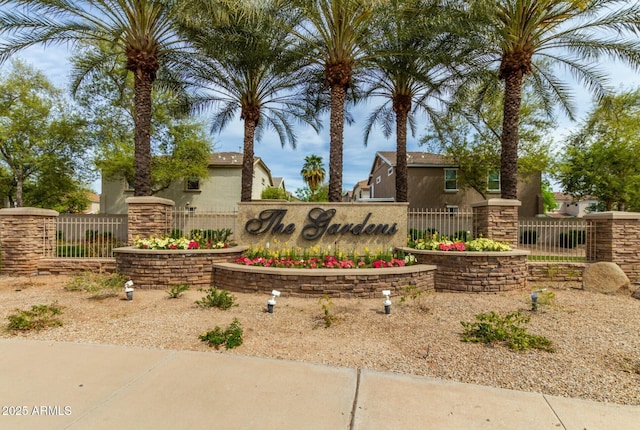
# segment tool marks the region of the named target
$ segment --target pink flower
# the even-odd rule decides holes
[[[194,240],[190,241],[188,245],[188,249],[196,249],[200,247],[199,243],[196,241],[192,241]]]

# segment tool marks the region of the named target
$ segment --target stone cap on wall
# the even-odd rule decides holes
[[[135,196],[126,198],[125,202],[128,204],[159,204],[169,206],[175,206],[175,202],[171,200],[163,198],[151,196]]]
[[[512,199],[505,199],[497,198],[495,199],[489,199],[484,201],[471,204],[471,207],[496,206],[520,207],[522,205],[521,201]]]
[[[631,220],[640,220],[640,213],[635,212],[613,211],[608,211],[606,212],[601,212],[593,213],[585,215],[584,219],[597,219],[620,220],[624,219]]]
[[[49,209],[36,208],[30,207],[19,207],[17,208],[6,208],[0,209],[0,216],[33,216],[54,217],[59,217],[59,212]]]

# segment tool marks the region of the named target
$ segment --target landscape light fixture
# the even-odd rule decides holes
[[[126,293],[127,300],[131,301],[133,297],[133,290],[134,292],[133,286],[134,284],[132,280],[128,280],[130,281],[125,282],[124,286],[125,290],[125,295]]]
[[[274,307],[276,303],[275,298],[280,296],[280,291],[274,290],[273,289],[271,293],[272,297],[268,300],[267,304],[268,306],[268,313],[273,313]]]
[[[387,314],[387,315],[391,313],[391,303],[390,299],[391,291],[389,290],[383,290],[381,294],[385,297],[385,301],[383,302],[384,306],[385,314]]]
[[[536,311],[537,310],[538,302],[537,304],[538,297],[538,293],[540,293],[546,291],[546,288],[542,289],[536,290],[534,290],[531,295],[532,305],[532,311]]]

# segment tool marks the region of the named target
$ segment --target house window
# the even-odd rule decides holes
[[[445,169],[444,171],[445,183],[445,191],[456,191],[458,190],[457,183],[457,170],[455,169]]]
[[[191,177],[186,180],[186,190],[193,191],[200,190],[199,178],[195,177]]]
[[[500,182],[500,172],[495,171],[497,172],[493,172],[489,173],[488,178],[487,191],[492,192],[499,192],[501,191]]]
[[[393,173],[393,167],[390,167],[388,170],[388,176],[391,176]]]
[[[447,213],[452,216],[457,214],[459,209],[459,207],[454,205],[447,205],[446,208]]]
[[[379,176],[377,177],[376,178],[376,184],[379,184],[381,181],[381,177]]]

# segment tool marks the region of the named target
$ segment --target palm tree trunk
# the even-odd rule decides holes
[[[152,195],[151,181],[151,146],[150,142],[151,126],[151,116],[152,102],[151,97],[153,77],[151,73],[140,68],[134,72],[134,111],[135,133],[135,149],[134,162],[135,166],[134,193],[135,196],[148,196]]]
[[[523,72],[520,70],[513,70],[505,76],[505,81],[501,151],[501,196],[505,199],[517,199],[518,148],[519,137],[518,133],[522,95]]]
[[[345,86],[339,85],[333,85],[331,89],[330,135],[329,181],[329,194],[328,196],[329,202],[342,202],[343,145],[344,121]]]
[[[241,179],[242,183],[241,188],[241,201],[246,202],[252,200],[253,176],[254,152],[254,139],[257,122],[253,119],[249,117],[244,117],[244,143],[243,156],[242,175]]]
[[[395,180],[396,196],[396,202],[408,202],[408,177],[407,154],[406,148],[407,130],[407,118],[408,112],[404,109],[398,109],[396,112],[396,134],[397,140],[396,163],[396,176]]]

